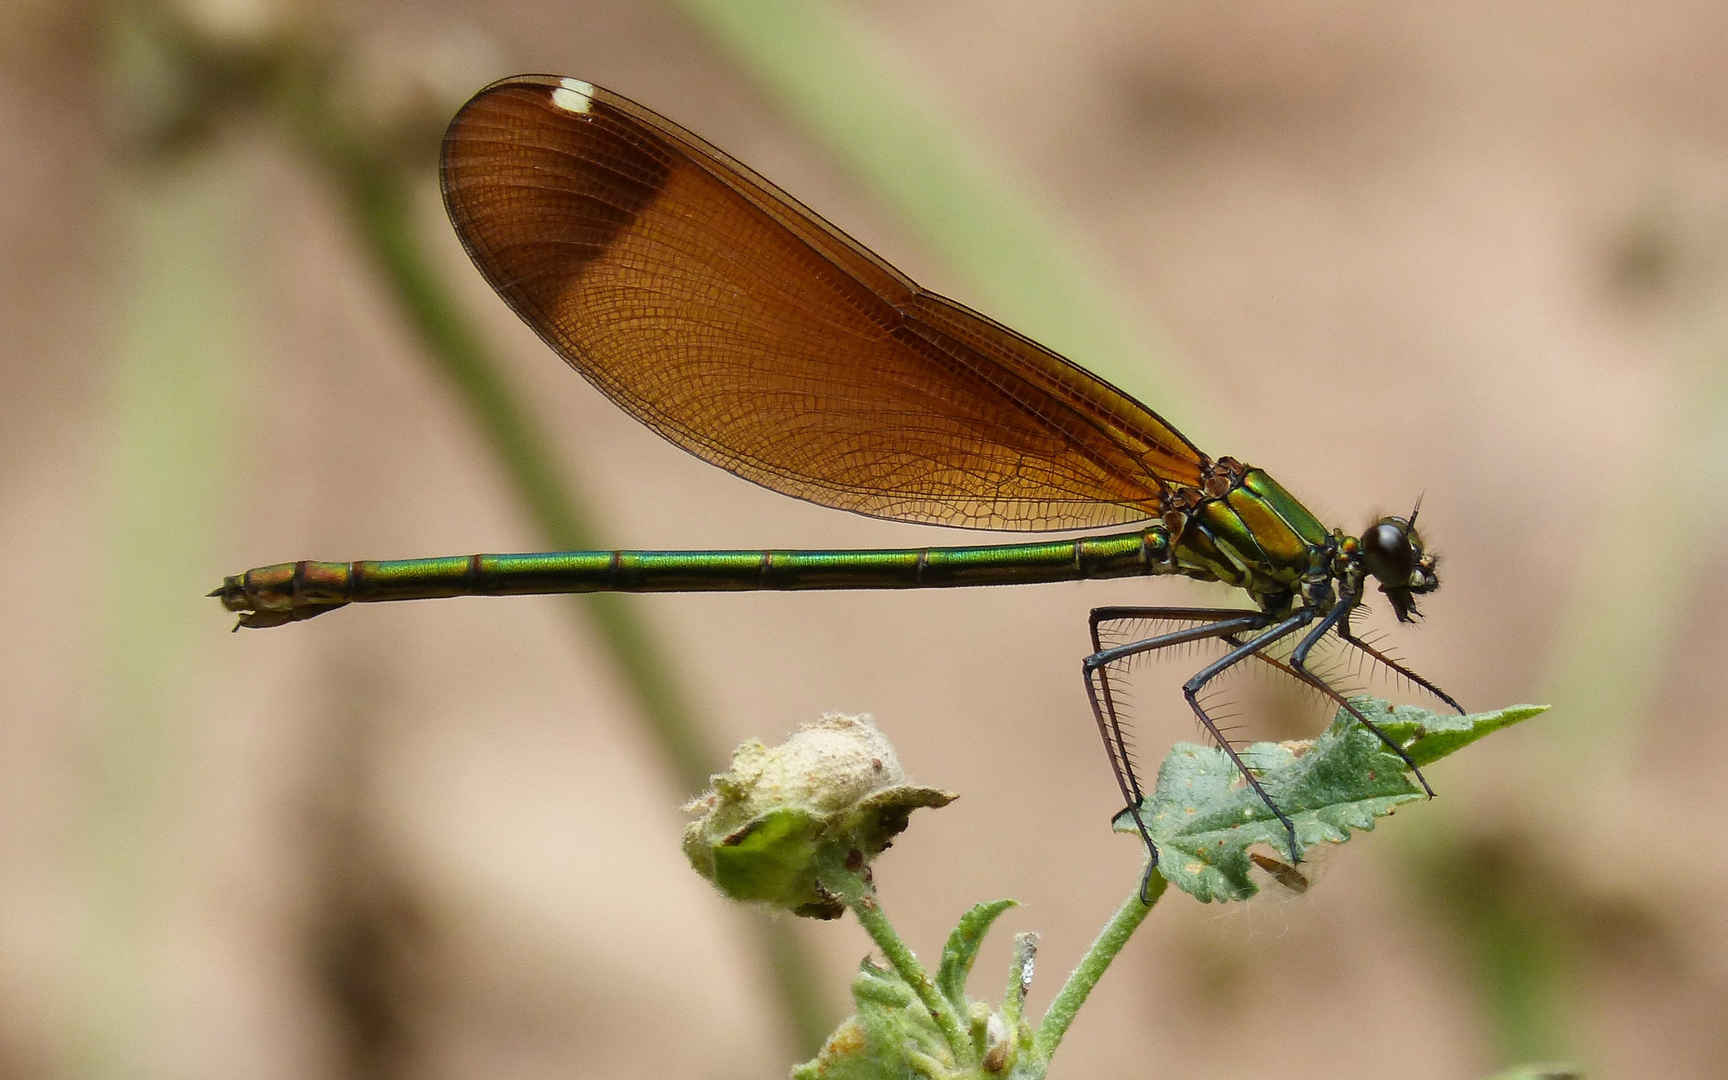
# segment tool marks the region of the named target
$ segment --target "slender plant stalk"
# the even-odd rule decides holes
[[[1167,881],[1154,871],[1149,879],[1144,899],[1138,886],[1120,905],[1066,981],[1043,1018],[1036,1036],[1036,1055],[1041,1060],[1050,1060],[1078,1011],[1115,958],[1167,889]]]
[[[836,871],[823,876],[823,883],[843,900],[890,964],[919,998],[946,1042],[956,1061],[966,1065],[975,1064],[974,1047],[959,1016],[952,1005],[894,929],[882,909],[874,889],[853,872]]]

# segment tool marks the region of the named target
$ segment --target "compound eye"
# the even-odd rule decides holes
[[[1385,518],[1367,530],[1360,539],[1366,568],[1382,585],[1394,587],[1408,587],[1413,573],[1417,570],[1417,556],[1410,539],[1407,525],[1401,519]]]

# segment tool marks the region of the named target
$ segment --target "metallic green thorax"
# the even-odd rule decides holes
[[[1204,500],[1191,515],[1176,547],[1175,558],[1181,573],[1242,587],[1257,597],[1291,592],[1306,574],[1323,570],[1333,537],[1299,501],[1261,470],[1250,469],[1222,496]]]
[[[384,561],[281,563],[229,576],[215,593],[246,627],[263,627],[303,620],[349,603],[476,595],[529,595],[601,591],[641,592],[924,588],[1037,583],[1178,573],[1242,587],[1264,604],[1268,598],[1289,598],[1304,575],[1323,568],[1333,538],[1300,503],[1262,471],[1247,468],[1222,496],[1197,500],[1191,510],[1136,530],[1068,540],[978,546],[872,550],[598,551],[466,556]]]

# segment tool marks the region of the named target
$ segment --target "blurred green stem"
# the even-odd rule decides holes
[[[1074,242],[1037,183],[973,145],[943,107],[923,92],[914,69],[896,70],[890,51],[874,42],[859,21],[830,0],[674,0],[674,5],[744,72],[922,237],[955,271],[971,304],[1004,315],[1014,327],[1172,415],[1197,415],[1184,406],[1183,366],[1169,361],[1173,351],[1149,318],[1133,313],[1145,305],[1125,298],[1109,268]],[[1206,444],[1228,441],[1219,421],[1206,432]]]
[[[84,815],[58,839],[79,872],[64,914],[81,911],[85,919],[79,977],[61,989],[75,1028],[66,1059],[69,1074],[97,1078],[136,1076],[164,986],[156,936],[188,888],[183,869],[175,869],[190,812],[182,796],[199,767],[201,749],[183,683],[162,673],[192,670],[201,660],[189,621],[162,617],[212,556],[203,534],[185,521],[224,514],[207,463],[223,459],[236,435],[226,396],[242,379],[232,358],[251,345],[227,269],[241,256],[225,223],[236,213],[233,189],[214,168],[154,176],[112,191],[92,213],[112,243],[113,342],[103,370],[93,357],[90,378],[103,380],[100,429],[107,449],[96,477],[105,556],[89,568],[104,603],[89,613],[94,656],[82,675],[98,702],[85,719],[77,774],[67,776]],[[117,85],[125,85],[124,59],[114,61]]]
[[[550,463],[549,445],[469,323],[461,314],[455,297],[432,268],[419,239],[421,228],[410,212],[409,189],[393,167],[342,135],[314,101],[302,100],[300,134],[328,172],[350,211],[350,219],[365,251],[424,348],[422,353],[449,385],[494,450],[509,483],[548,542],[562,550],[599,547],[588,516],[572,487]],[[718,756],[689,718],[691,713],[675,678],[655,659],[660,651],[652,636],[619,596],[596,594],[571,601],[565,609],[594,632],[652,725],[657,745],[684,790],[701,790]]]
[[[411,214],[410,188],[394,165],[347,129],[340,110],[317,91],[319,81],[292,83],[286,101],[294,132],[327,174],[347,207],[355,234],[390,295],[422,343],[422,354],[445,380],[494,449],[510,489],[521,500],[550,546],[570,549],[599,547],[577,495],[554,467],[537,424],[507,382],[422,247],[420,225]],[[682,791],[698,791],[707,784],[709,770],[721,759],[696,726],[675,675],[658,659],[662,650],[622,597],[600,594],[571,599],[565,608],[579,625],[591,631],[647,721],[653,743]],[[764,958],[792,1036],[801,1051],[821,1043],[832,1015],[804,951],[775,925],[752,919],[759,940],[755,951]]]

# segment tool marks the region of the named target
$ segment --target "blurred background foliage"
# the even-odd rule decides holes
[[[1168,415],[1203,447],[1267,466],[1325,517],[1352,529],[1426,491],[1423,525],[1445,560],[1426,624],[1387,639],[1471,706],[1546,699],[1555,710],[1433,777],[1441,796],[1326,859],[1306,897],[1223,909],[1167,902],[1082,1015],[1058,1066],[1075,1076],[1136,1070],[1151,1050],[1189,1075],[1478,1075],[1528,1057],[1572,1057],[1603,1075],[1713,1075],[1728,1056],[1728,928],[1717,899],[1728,879],[1715,767],[1728,750],[1714,665],[1724,656],[1728,294],[1728,8],[1699,2],[1450,5],[917,2],[292,3],[284,0],[69,4],[22,0],[0,9],[4,375],[0,532],[11,556],[0,771],[0,1076],[763,1075],[810,1054],[867,942],[852,925],[796,926],[726,909],[681,863],[677,805],[744,735],[774,736],[828,708],[874,712],[920,778],[966,795],[906,838],[879,870],[902,931],[926,950],[971,901],[1012,893],[1051,966],[1075,955],[1139,870],[1133,844],[1107,830],[1114,802],[1077,677],[1086,608],[1107,602],[1218,602],[1220,593],[1165,580],[939,594],[465,601],[344,612],[305,626],[235,636],[205,591],[223,574],[270,561],[599,546],[851,546],[953,539],[785,501],[687,459],[620,415],[553,359],[472,274],[437,205],[434,159],[442,123],[473,89],[513,71],[567,72],[641,99],[749,162],[916,276],[1098,369]],[[1249,680],[1232,691],[1252,735],[1311,731],[1314,709]],[[1168,684],[1141,690],[1141,746],[1194,736]]]

